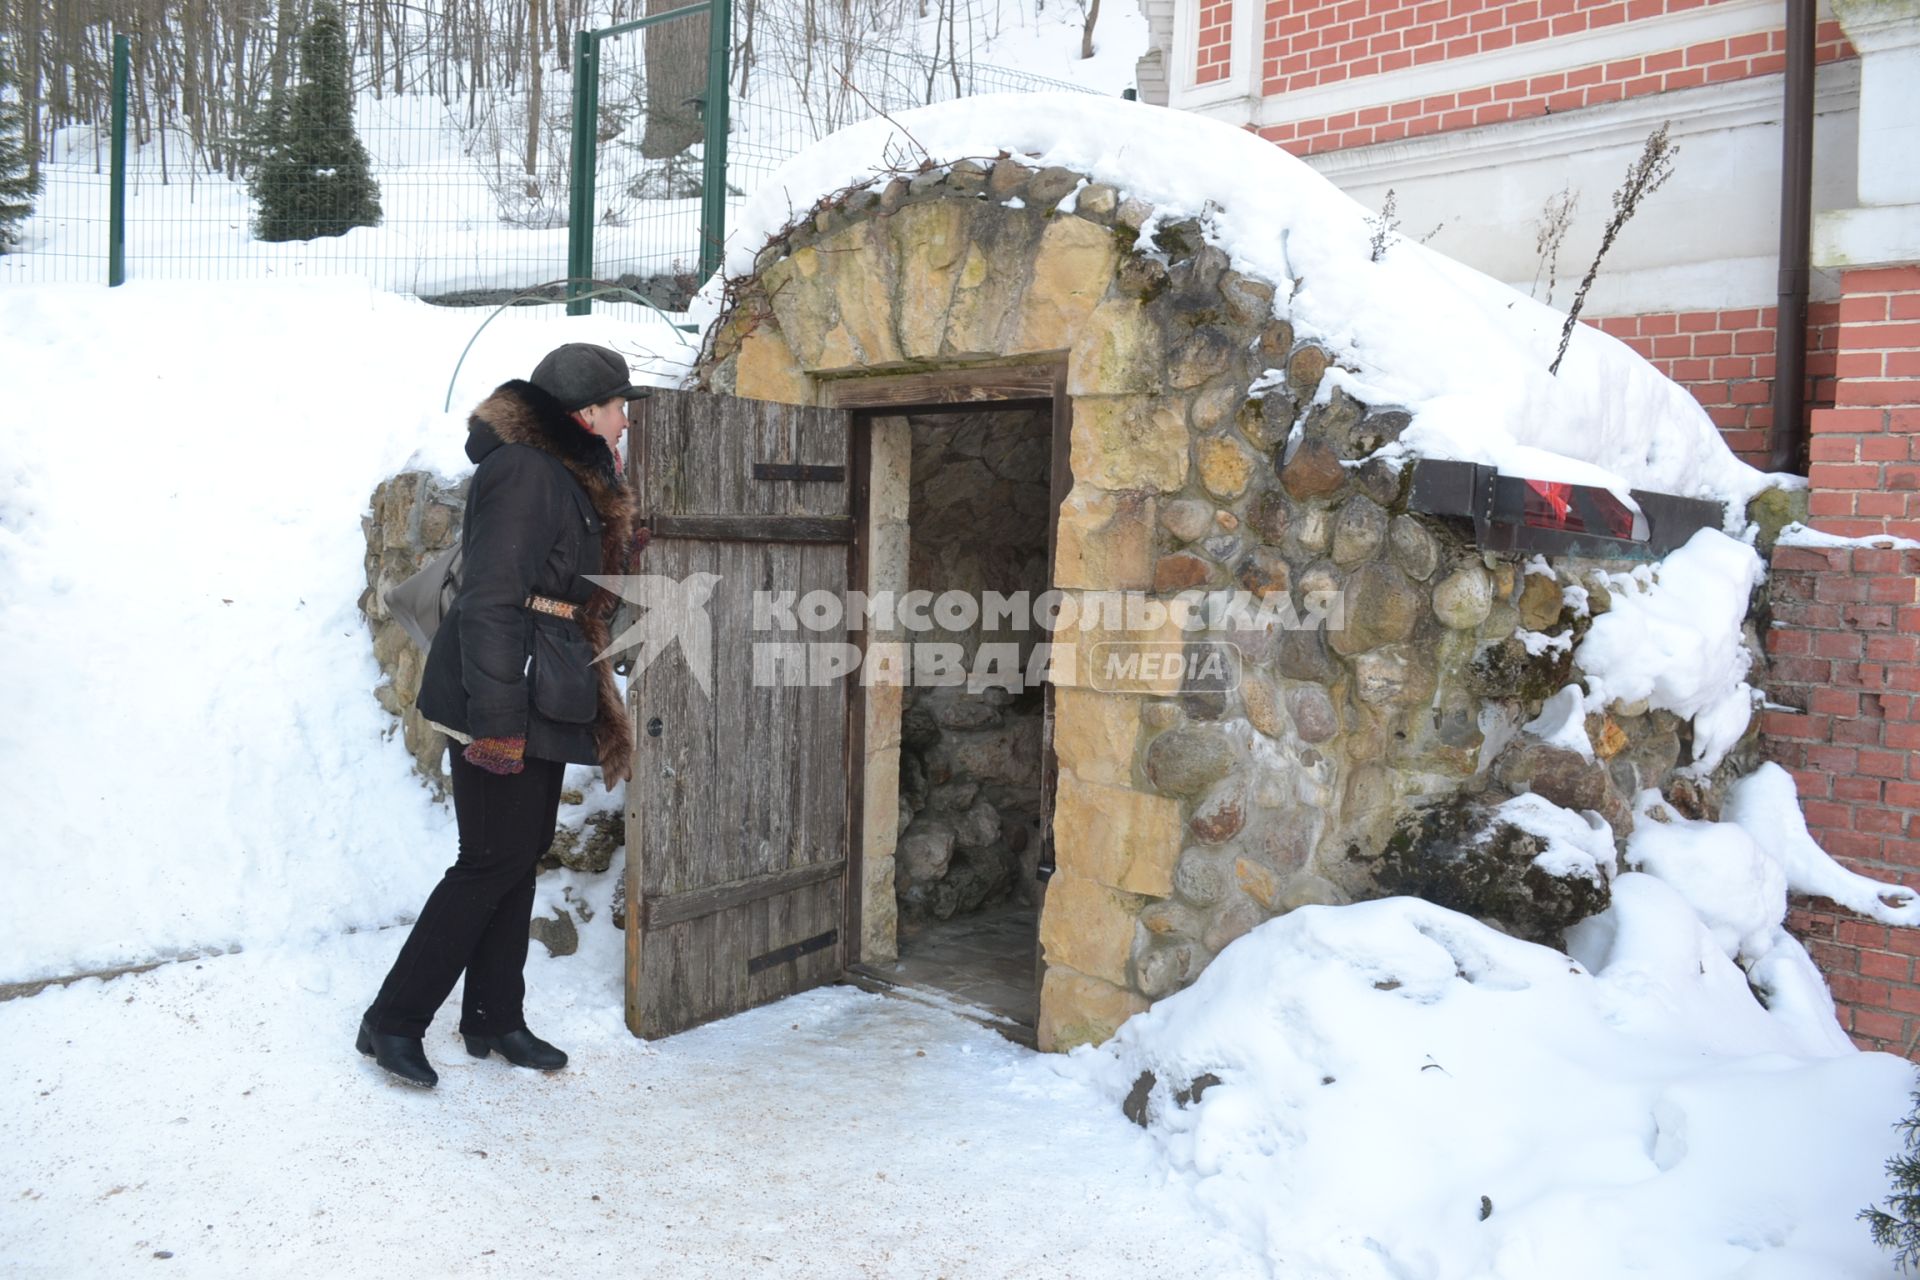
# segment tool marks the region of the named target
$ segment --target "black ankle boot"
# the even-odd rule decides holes
[[[486,1058],[491,1051],[497,1051],[513,1065],[548,1071],[557,1070],[566,1066],[568,1059],[567,1054],[523,1028],[500,1036],[463,1034],[468,1052],[476,1058]]]
[[[422,1040],[418,1038],[384,1034],[373,1031],[367,1019],[363,1018],[356,1041],[356,1048],[364,1055],[374,1058],[378,1065],[403,1082],[423,1088],[433,1088],[437,1083],[437,1074],[425,1057]]]

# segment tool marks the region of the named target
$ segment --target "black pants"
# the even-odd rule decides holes
[[[459,838],[458,859],[432,891],[367,1015],[375,1032],[421,1038],[464,969],[466,976],[459,1029],[462,1034],[497,1036],[523,1028],[524,975],[537,865],[552,843],[565,766],[560,762],[527,758],[522,774],[498,776],[468,763],[455,743],[450,757]]]

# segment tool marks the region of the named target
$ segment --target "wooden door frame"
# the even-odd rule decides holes
[[[1071,463],[1072,397],[1068,394],[1066,353],[1053,353],[1042,357],[901,374],[884,374],[819,381],[818,405],[851,411],[849,512],[855,526],[848,571],[853,590],[864,590],[868,580],[872,425],[877,417],[914,417],[985,411],[1048,409],[1051,414],[1050,489],[1051,511],[1047,531],[1048,589],[1053,589],[1060,510],[1072,486]],[[864,683],[855,680],[847,698],[846,771],[848,789],[847,966],[862,963],[865,923],[863,908],[866,695]],[[1049,681],[1045,694],[1047,732],[1043,737],[1041,766],[1046,804],[1041,833],[1043,866],[1052,860],[1052,824],[1057,766],[1052,739],[1054,687]],[[856,640],[864,670],[869,632],[862,626]]]

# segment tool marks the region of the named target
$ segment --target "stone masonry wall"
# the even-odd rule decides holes
[[[1523,792],[1606,817],[1624,839],[1634,790],[1659,785],[1684,813],[1717,816],[1717,783],[1755,761],[1751,737],[1711,779],[1682,783],[1675,770],[1692,759],[1687,725],[1644,706],[1615,706],[1587,718],[1593,761],[1519,731],[1570,678],[1570,649],[1610,597],[1602,565],[1524,566],[1473,550],[1466,531],[1407,511],[1404,475],[1369,455],[1404,429],[1404,412],[1318,391],[1333,358],[1277,314],[1273,286],[1237,272],[1198,222],[1156,219],[1153,208],[1070,172],[1005,159],[967,162],[828,198],[762,249],[754,277],[738,282],[700,373],[707,386],[745,396],[810,403],[825,379],[1035,359],[1063,359],[1072,408],[1071,489],[1061,509],[1053,582],[1099,619],[1056,656],[1056,861],[1040,927],[1046,963],[1039,1040],[1052,1049],[1103,1039],[1131,1013],[1189,982],[1220,949],[1260,921],[1305,904],[1412,891],[1545,941],[1606,902],[1604,885],[1548,878],[1530,866],[1538,844],[1490,815],[1504,798]],[[1132,626],[1108,620],[1103,601],[1139,609],[1237,589],[1291,603],[1303,619],[1313,598],[1341,600],[1344,625],[1294,628],[1236,619],[1188,633],[1177,616]],[[1193,686],[1146,669],[1119,679],[1093,665],[1101,642],[1235,645],[1245,668],[1231,687]]]
[[[902,917],[944,919],[1008,897],[1031,902],[1038,854],[1043,709],[1040,691],[968,690],[964,684],[924,685],[917,682],[905,690],[900,769],[900,829],[896,876]],[[1036,596],[1047,588],[1050,415],[1029,410],[908,419],[912,438],[908,587],[916,591],[964,593],[978,603],[988,591],[1008,598],[1023,590]],[[964,674],[982,644],[1015,644],[1022,671],[1038,633],[987,627],[984,615],[957,631],[937,625],[913,636],[916,642],[957,645]]]

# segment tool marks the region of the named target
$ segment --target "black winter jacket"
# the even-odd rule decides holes
[[[538,387],[516,380],[500,386],[470,417],[466,453],[476,464],[462,530],[463,564],[457,596],[436,634],[423,673],[417,708],[427,718],[473,737],[525,736],[527,757],[601,765],[609,786],[628,775],[632,750],[631,724],[608,661],[592,661],[607,645],[608,620],[618,600],[585,575],[626,573],[631,546],[633,499],[618,475],[612,451]],[[551,616],[524,606],[530,594],[583,605],[579,622]]]

